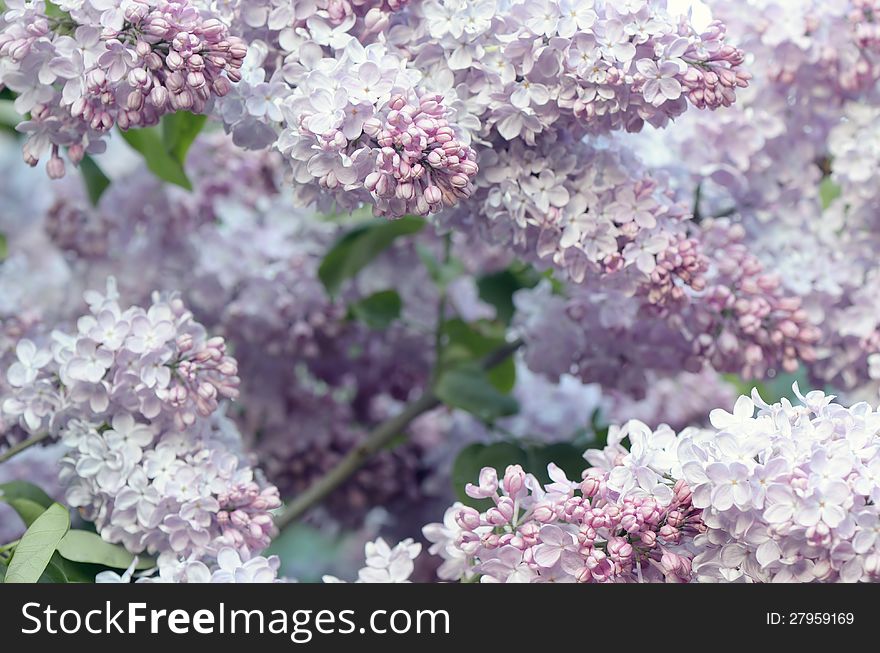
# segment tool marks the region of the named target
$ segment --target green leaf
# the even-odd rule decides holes
[[[30,526],[54,501],[39,487],[24,481],[13,481],[0,485],[0,500],[11,506],[22,519],[26,526]]]
[[[474,365],[447,370],[441,374],[435,385],[434,391],[438,398],[447,405],[470,412],[482,420],[489,422],[500,417],[517,413],[519,409],[518,403],[514,398],[499,391],[492,383],[486,374],[478,366]]]
[[[456,318],[446,322],[443,326],[443,333],[446,339],[441,364],[443,368],[452,368],[477,362],[506,343],[504,326],[497,323],[482,321],[467,323],[460,319]],[[495,388],[505,394],[512,390],[516,381],[516,368],[514,358],[510,356],[487,372],[486,376]]]
[[[42,574],[37,581],[39,583],[66,584],[69,580],[63,569],[58,564],[57,554],[53,554],[53,555]]]
[[[516,264],[506,269],[480,277],[477,282],[480,299],[495,307],[497,318],[508,325],[513,317],[515,310],[513,299],[513,293],[525,288],[532,288],[540,281],[541,277],[533,268],[520,264]]]
[[[90,200],[93,206],[97,205],[103,193],[109,186],[111,182],[94,160],[90,156],[85,155],[80,163],[80,168],[87,190]]]
[[[163,141],[166,151],[182,165],[185,163],[187,152],[206,123],[208,117],[203,114],[194,114],[183,110],[167,115],[162,119],[162,131]]]
[[[601,408],[597,408],[591,413],[590,426],[593,436],[591,444],[591,448],[601,449],[607,446],[610,423],[609,425],[603,416]]]
[[[526,470],[528,463],[528,456],[522,448],[509,442],[500,442],[487,445],[483,444],[471,444],[460,451],[453,464],[451,478],[457,498],[465,504],[483,510],[491,504],[491,500],[479,500],[469,497],[465,492],[465,486],[469,483],[477,484],[481,469],[485,467],[494,467],[501,478],[507,466],[519,464]]]
[[[579,480],[586,465],[583,455],[584,448],[565,442],[546,445],[531,445],[525,447],[528,463],[525,468],[527,472],[531,472],[543,483],[549,483],[550,479],[547,470],[549,464],[554,463],[566,473],[567,477],[573,480]]]
[[[360,320],[373,329],[384,329],[400,317],[402,306],[400,295],[395,290],[388,290],[375,293],[356,303],[349,306],[350,317]]]
[[[30,526],[37,518],[45,512],[46,508],[28,499],[22,498],[15,498],[7,501],[8,505],[14,509],[26,526]]]
[[[79,563],[70,561],[60,556],[56,550],[49,564],[54,565],[56,569],[63,573],[66,578],[68,583],[94,583],[98,573],[108,570],[106,566],[86,563]]]
[[[143,156],[151,172],[164,181],[180,186],[188,190],[192,190],[192,185],[185,172],[182,163],[169,153],[164,144],[162,133],[158,127],[145,127],[147,128],[131,129],[120,132],[125,141]]]
[[[827,209],[832,203],[836,199],[841,196],[841,190],[840,186],[836,184],[830,176],[826,176],[822,181],[819,188],[819,194],[823,210]]]
[[[5,579],[7,568],[5,561],[2,559],[0,559],[0,583],[6,582],[5,581]]]
[[[340,239],[330,250],[324,258],[318,270],[319,277],[331,295],[336,295],[344,281],[354,276],[394,242],[396,238],[416,233],[422,230],[426,223],[421,217],[407,216],[393,221],[381,219],[355,228]]]
[[[734,374],[726,374],[722,377],[734,387],[739,394],[749,396],[753,387],[757,390],[762,399],[771,404],[779,402],[782,398],[786,398],[794,402],[798,401],[791,386],[797,381],[802,392],[808,392],[811,388],[810,383],[805,371],[802,367],[798,372],[778,374],[774,377],[762,380],[744,380]]]
[[[0,127],[18,136],[19,135],[15,128],[23,119],[21,115],[14,109],[14,99],[0,99]]]
[[[8,243],[7,238],[4,234],[0,233],[0,262],[6,259],[8,255]]]
[[[451,259],[445,263],[437,259],[432,251],[422,243],[417,243],[416,248],[417,254],[427,269],[430,277],[438,287],[443,288],[447,287],[450,283],[464,274],[465,270],[463,264],[456,259]]]
[[[489,467],[496,469],[498,476],[502,477],[507,466],[518,464],[528,473],[534,474],[541,483],[547,483],[551,480],[547,471],[548,464],[554,463],[563,470],[570,479],[575,480],[579,479],[586,464],[583,457],[583,449],[571,443],[537,444],[529,444],[505,441],[489,444],[473,444],[461,450],[453,464],[452,473],[452,481],[458,499],[467,505],[477,508],[485,508],[491,505],[484,500],[476,500],[468,497],[464,490],[467,483],[476,483],[482,468]]]
[[[64,11],[57,5],[49,0],[45,0],[45,15],[50,18],[60,19],[61,18],[70,19],[70,14]]]
[[[118,569],[127,569],[132,563],[134,556],[122,547],[105,541],[97,534],[81,530],[69,530],[57,546],[58,553],[65,559],[72,562],[95,564]],[[156,564],[151,558],[145,556],[139,559],[136,569],[148,569]]]
[[[11,499],[23,498],[28,499],[40,505],[45,509],[52,505],[53,499],[44,491],[40,487],[25,481],[18,480],[0,484],[0,500],[7,501]]]
[[[69,529],[70,522],[68,509],[56,502],[31,524],[16,547],[7,572],[5,583],[33,583],[38,581],[47,567],[60,542]]]

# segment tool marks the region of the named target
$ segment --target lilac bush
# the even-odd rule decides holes
[[[116,555],[61,547],[98,582],[869,582],[878,580],[877,400],[880,389],[880,310],[876,256],[880,8],[874,1],[456,0],[6,0],[0,3],[0,173],[8,183],[0,186],[0,567],[19,566],[30,524],[55,502],[75,512],[71,539],[100,538]]]

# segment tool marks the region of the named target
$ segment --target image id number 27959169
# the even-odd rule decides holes
[[[854,622],[854,614],[850,612],[792,612],[788,613],[768,612],[766,615],[766,623],[769,625],[852,625]]]

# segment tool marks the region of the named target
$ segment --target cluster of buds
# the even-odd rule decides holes
[[[396,217],[411,213],[423,215],[436,212],[445,206],[450,207],[470,196],[473,191],[472,179],[478,172],[474,150],[458,140],[446,117],[447,112],[440,95],[422,95],[417,106],[408,102],[403,95],[393,96],[384,114],[370,119],[364,125],[364,133],[376,142],[376,167],[364,180],[364,186],[372,195],[376,203],[376,212]]]
[[[181,110],[203,113],[212,95],[224,96],[229,92],[231,83],[241,80],[240,69],[247,51],[244,41],[229,35],[225,25],[214,18],[204,19],[196,8],[184,2],[163,2],[154,7],[138,0],[127,7],[125,14],[128,24],[124,30],[106,42],[107,51],[98,62],[110,65],[109,71],[97,67],[89,76],[88,95],[74,103],[71,109],[74,116],[89,113],[89,98],[104,98],[104,86],[114,80],[107,75],[115,72],[112,66],[127,54],[131,63],[125,78],[130,89],[125,99],[125,110],[117,113],[117,123],[124,129],[133,125],[154,124],[164,112]],[[104,112],[102,122],[110,119]]]
[[[170,384],[157,393],[159,398],[175,408],[175,422],[179,428],[184,428],[192,424],[197,416],[206,417],[217,410],[219,399],[235,399],[238,395],[239,380],[236,360],[226,354],[226,343],[222,337],[213,337],[206,340],[194,338],[190,332],[179,335],[175,342],[179,357],[171,366],[174,372]]]
[[[434,544],[430,552],[463,562],[446,576],[463,578],[479,575],[482,582],[688,582],[691,578],[691,555],[689,547],[695,537],[705,530],[700,511],[692,506],[690,489],[684,481],[660,485],[653,494],[634,488],[623,490],[616,484],[622,464],[611,470],[587,468],[580,483],[573,482],[553,463],[547,467],[552,482],[542,487],[536,478],[517,465],[508,466],[500,483],[493,468],[483,468],[478,485],[468,484],[465,492],[474,499],[490,499],[494,505],[483,512],[457,503],[449,509],[445,525],[433,524],[425,528],[425,534]]]
[[[31,117],[18,125],[18,130],[29,135],[22,149],[27,163],[35,166],[48,148],[50,155],[46,172],[54,179],[66,174],[60,149],[65,148],[71,163],[78,164],[86,153],[103,152],[103,136],[116,125],[122,129],[155,125],[164,114],[183,110],[195,113],[207,113],[212,98],[225,96],[241,77],[240,71],[247,49],[243,40],[229,34],[228,27],[188,0],[133,0],[113,12],[103,4],[89,1],[48,16],[49,9],[43,2],[25,3],[4,13],[0,27],[0,82],[18,95],[14,106],[19,113]],[[119,18],[105,18],[107,11]]]
[[[710,284],[701,298],[693,303],[694,308],[689,318],[695,327],[693,332],[701,334],[693,341],[695,353],[708,359],[715,369],[740,373],[745,378],[760,378],[778,365],[787,372],[796,371],[800,361],[810,362],[816,359],[814,347],[820,336],[820,330],[811,323],[800,297],[786,293],[778,276],[769,273],[744,242],[745,230],[741,225],[719,220],[708,224],[704,236],[704,249],[711,252]]]
[[[281,507],[281,502],[277,488],[271,485],[262,488],[255,482],[249,481],[236,484],[224,489],[218,495],[220,509],[216,517],[221,533],[221,539],[237,550],[259,551],[265,549],[270,544],[271,538],[275,533],[274,523],[270,511]]]
[[[719,21],[713,21],[700,36],[699,50],[692,44],[682,55],[682,59],[689,64],[681,82],[688,100],[696,107],[702,109],[714,109],[731,106],[736,101],[736,89],[747,87],[752,76],[749,72],[741,69],[745,56],[743,51],[725,42],[726,32],[724,24]]]

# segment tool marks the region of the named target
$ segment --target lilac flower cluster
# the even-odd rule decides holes
[[[544,139],[552,144],[561,133],[581,136],[619,130],[638,131],[646,123],[660,127],[685,111],[688,102],[700,108],[726,107],[734,102],[736,89],[746,86],[750,75],[742,70],[743,53],[726,42],[724,25],[715,21],[699,34],[682,18],[669,16],[662,1],[580,3],[552,0],[535,3],[518,0],[435,0],[403,7],[407,3],[369,3],[340,10],[336,3],[309,2],[268,7],[260,3],[244,3],[227,17],[253,48],[238,88],[217,109],[239,145],[255,147],[275,146],[290,158],[301,202],[332,200],[348,210],[366,202],[379,214],[395,217],[407,211],[425,215],[461,203],[471,195],[473,182],[479,179],[476,161],[522,141],[531,146]]]
[[[407,583],[415,568],[414,561],[421,551],[422,546],[409,538],[400,542],[391,548],[381,537],[376,540],[366,543],[364,550],[366,564],[358,573],[357,583]],[[333,576],[328,575],[323,578],[325,583],[336,583],[345,582]]]
[[[473,107],[471,114],[484,114],[487,124],[506,140],[522,138],[532,143],[535,135],[551,128],[559,121],[592,133],[623,129],[637,132],[645,122],[660,127],[685,110],[688,100],[699,108],[727,106],[734,102],[736,88],[745,86],[750,76],[740,69],[744,54],[724,41],[724,26],[716,21],[699,34],[685,20],[671,17],[659,1],[577,3],[569,0],[542,0],[536,3],[517,0],[466,2],[459,0],[433,0],[420,7],[422,23],[411,29],[425,35],[422,57],[429,63],[436,61],[455,76],[452,87]]]
[[[686,212],[660,189],[657,182],[646,174],[641,177],[639,164],[615,147],[593,149],[578,141],[562,137],[558,140],[546,138],[530,146],[518,139],[481,154],[481,172],[472,204],[480,206],[476,217],[467,206],[449,220],[455,228],[479,233],[489,242],[510,243],[526,259],[562,271],[576,283],[617,273],[645,285],[664,285],[669,275],[661,275],[658,265],[678,255]],[[695,282],[681,274],[682,282]]]
[[[876,181],[872,174],[877,150],[875,128],[876,82],[880,75],[876,50],[869,43],[874,18],[870,3],[852,2],[831,3],[754,0],[747,3],[748,11],[731,11],[729,3],[710,3],[740,45],[754,54],[753,81],[734,107],[710,117],[693,111],[663,136],[661,144],[671,155],[661,162],[687,194],[700,187],[698,213],[730,215],[745,232],[750,252],[778,275],[783,293],[798,295],[809,322],[820,327],[807,366],[815,385],[831,384],[855,397],[876,396],[877,386],[869,360],[878,352],[878,310],[873,293],[878,277],[876,262]]]
[[[445,523],[425,526],[424,535],[433,543],[430,551],[446,559],[440,573],[445,580],[466,579],[478,575],[481,582],[679,582],[691,580],[692,540],[704,529],[699,510],[692,506],[689,487],[682,480],[671,484],[649,467],[655,460],[640,458],[636,445],[632,453],[592,454],[590,460],[602,465],[584,470],[582,482],[571,481],[552,463],[547,470],[553,482],[542,487],[535,477],[525,473],[519,465],[508,466],[500,483],[493,468],[483,468],[478,485],[467,485],[468,497],[491,500],[495,505],[483,512],[457,503],[447,511]],[[635,440],[652,437],[651,430],[635,421],[618,432]],[[667,426],[654,437],[665,440],[676,437]]]
[[[456,204],[472,192],[472,180],[478,170],[473,149],[460,140],[454,127],[449,124],[449,111],[440,95],[420,91],[414,84],[418,76],[406,70],[404,62],[378,44],[365,47],[352,40],[331,69],[317,71],[305,76],[281,108],[290,126],[279,137],[279,149],[292,159],[294,179],[302,183],[314,177],[321,188],[337,192],[339,203],[352,208],[366,201],[373,201],[375,214],[397,217],[410,213],[425,215]]]
[[[848,408],[833,402],[834,397],[815,390],[803,396],[794,385],[802,405],[793,405],[787,401],[768,406],[753,390],[752,398],[740,397],[732,413],[718,409],[710,414],[714,431],[682,434],[676,452],[682,476],[693,490],[693,505],[703,510],[703,521],[709,530],[696,541],[702,551],[692,562],[698,580],[739,581],[838,582],[877,581],[880,574],[880,518],[877,513],[877,498],[880,493],[877,431],[878,415],[870,405],[861,402]]]
[[[264,557],[243,555],[232,547],[224,547],[216,554],[216,563],[210,567],[200,560],[179,561],[143,572],[134,572],[138,560],[136,556],[129,568],[121,574],[109,570],[98,573],[95,579],[96,583],[247,583],[261,583],[282,582],[276,577],[281,562],[277,556]]]
[[[738,225],[706,221],[702,236],[712,252],[711,265],[697,284],[699,288],[666,305],[652,303],[653,296],[634,293],[630,284],[595,283],[569,287],[569,297],[556,295],[547,284],[517,293],[517,324],[527,343],[526,361],[532,369],[556,379],[563,373],[577,374],[583,380],[622,390],[637,397],[644,395],[648,372],[674,374],[683,371],[698,373],[708,364],[717,371],[735,373],[745,378],[760,378],[777,369],[793,371],[800,361],[814,361],[814,345],[821,335],[796,296],[785,293],[778,278],[768,273],[742,241],[745,235]]]
[[[86,152],[93,153],[103,151],[102,137],[116,124],[122,129],[154,125],[164,113],[183,110],[204,114],[212,98],[226,95],[236,80],[247,50],[242,40],[230,35],[227,26],[187,0],[135,0],[124,4],[83,1],[48,3],[11,0],[0,24],[0,83],[16,92],[15,110],[31,117],[17,127],[28,136],[23,149],[26,163],[35,166],[48,148],[50,155],[46,170],[51,178],[63,177],[66,168],[59,152],[64,147],[70,160],[77,165]]]
[[[277,489],[261,483],[243,457],[237,430],[218,411],[220,400],[238,396],[237,362],[226,354],[223,338],[210,338],[176,296],[156,297],[147,310],[136,307],[121,309],[112,279],[105,294],[90,292],[85,295],[91,312],[79,319],[72,334],[56,330],[42,347],[25,338],[17,344],[17,361],[6,370],[11,390],[2,401],[3,412],[32,434],[50,430],[69,449],[61,461],[60,476],[68,505],[78,508],[107,541],[123,543],[131,552],[160,553],[160,567],[180,559],[214,558],[222,547],[232,547],[246,556],[266,548],[275,528],[269,511],[280,506]]]

